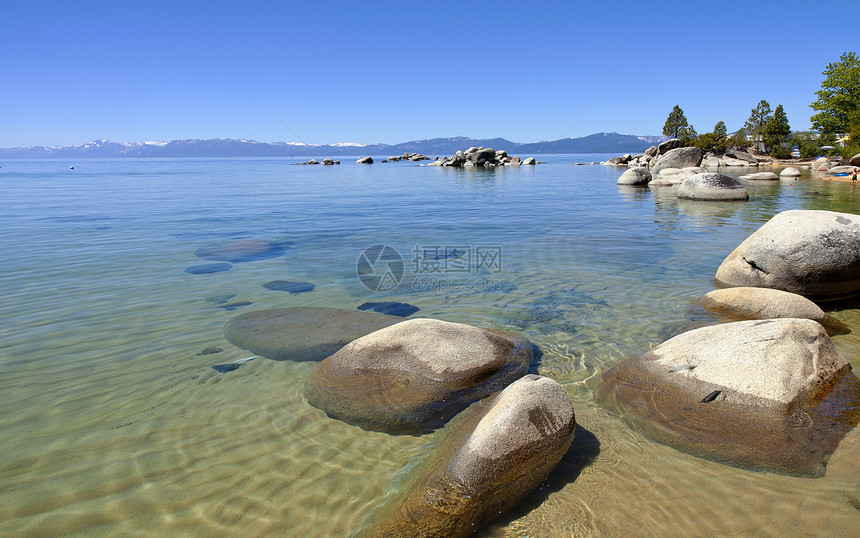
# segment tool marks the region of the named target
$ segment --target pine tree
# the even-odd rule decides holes
[[[787,142],[791,133],[791,129],[782,105],[780,104],[776,108],[772,116],[764,127],[763,132],[763,139],[766,151],[770,154],[782,157],[788,154],[787,148],[782,145]]]
[[[688,122],[682,110],[679,105],[675,105],[668,117],[663,128],[663,135],[672,137],[673,138],[680,138],[686,134],[689,127]]]
[[[752,136],[758,147],[757,149],[761,151],[765,149],[762,145],[764,134],[764,128],[770,120],[772,116],[772,112],[769,103],[765,100],[761,100],[757,106],[751,110],[751,115],[744,126],[745,131]]]

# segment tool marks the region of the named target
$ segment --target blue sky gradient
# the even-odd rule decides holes
[[[839,26],[839,21],[860,21],[860,2],[828,2],[813,14],[809,2],[664,2],[496,2],[490,3],[438,2],[411,6],[400,2],[237,2],[226,5],[214,2],[5,2],[0,15],[0,89],[0,147],[39,145],[79,145],[100,137],[119,142],[214,137],[310,143],[396,143],[416,139],[453,136],[500,137],[523,143],[609,131],[640,135],[659,134],[672,106],[679,104],[699,133],[710,131],[717,121],[725,121],[730,131],[740,128],[760,99],[784,106],[792,128],[806,130],[823,69],[846,51],[860,51],[860,32]]]

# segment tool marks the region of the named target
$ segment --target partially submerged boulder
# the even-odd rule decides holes
[[[238,347],[273,360],[319,361],[334,353],[349,342],[382,328],[401,322],[404,318],[368,312],[316,307],[297,307],[248,312],[232,319],[224,326],[224,335],[229,342]]]
[[[762,180],[778,180],[779,176],[775,173],[771,172],[757,172],[759,173],[754,173],[742,175],[739,179],[755,181]]]
[[[683,181],[680,186],[677,196],[682,199],[712,201],[743,201],[749,198],[746,188],[739,182],[731,177],[716,173],[710,172],[697,174]]]
[[[742,321],[697,329],[678,335],[639,357],[629,359],[607,371],[598,390],[598,398],[602,403],[619,411],[624,419],[661,442],[698,456],[738,466],[804,476],[822,476],[827,460],[842,438],[856,424],[860,405],[860,386],[848,363],[835,348],[821,325],[808,319],[779,319]]]
[[[622,173],[617,182],[618,185],[646,185],[651,181],[652,177],[651,173],[648,171],[647,167],[638,167],[629,169]]]
[[[701,306],[704,310],[738,320],[788,318],[801,318],[814,320],[822,325],[830,335],[850,333],[850,328],[840,321],[833,318],[821,310],[815,303],[800,295],[776,289],[747,287],[736,287],[712,291],[699,298],[696,303]]]
[[[799,177],[801,174],[800,170],[794,167],[787,167],[780,172],[780,177]]]
[[[527,374],[496,395],[470,407],[439,433],[442,439],[420,465],[408,473],[397,493],[369,518],[357,535],[411,538],[418,537],[453,537],[468,536],[515,506],[530,492],[543,482],[568,450],[574,437],[575,423],[574,409],[564,389],[552,379]]]
[[[524,337],[511,333],[482,329],[463,324],[420,318],[408,320],[357,339],[324,360],[316,367],[306,385],[305,395],[310,404],[343,421],[366,429],[401,434],[414,434],[432,431],[470,404],[499,390],[526,374],[533,357],[533,344]]]
[[[800,294],[814,300],[838,299],[860,292],[860,217],[852,214],[820,210],[789,210],[777,214],[740,244],[723,262],[718,269],[715,278],[716,285],[721,288],[744,286],[773,288]]]

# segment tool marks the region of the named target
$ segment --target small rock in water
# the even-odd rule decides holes
[[[242,364],[229,363],[227,364],[223,364],[213,365],[211,368],[220,373],[226,373],[238,369]]]
[[[228,303],[223,305],[219,307],[227,311],[231,311],[239,308],[253,304],[252,302],[243,301],[245,302],[240,302]]]
[[[357,307],[358,309],[363,311],[372,310],[379,313],[403,317],[407,317],[421,310],[416,306],[405,303],[395,302],[366,302]]]
[[[294,294],[309,292],[313,290],[315,286],[314,284],[306,282],[292,282],[279,280],[275,280],[264,284],[265,289],[288,292]]]
[[[223,349],[218,347],[211,346],[203,349],[198,355],[206,355],[218,353],[223,352]]]
[[[233,266],[229,263],[212,263],[206,264],[192,266],[185,269],[185,272],[191,274],[208,274],[230,270]]]

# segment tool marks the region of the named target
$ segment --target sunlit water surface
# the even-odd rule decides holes
[[[0,246],[3,256],[0,278],[0,432],[0,533],[27,536],[120,534],[337,536],[350,534],[386,497],[397,472],[426,452],[434,437],[391,436],[362,430],[330,418],[304,401],[301,390],[315,364],[257,358],[226,374],[211,367],[253,355],[224,340],[223,324],[244,311],[295,306],[324,306],[354,309],[364,301],[401,301],[417,306],[423,316],[524,333],[543,350],[538,372],[562,383],[573,400],[578,422],[591,437],[567,455],[549,480],[512,513],[481,531],[486,536],[653,535],[852,535],[860,526],[855,499],[860,495],[860,438],[855,429],[841,444],[822,479],[806,479],[742,470],[699,459],[649,441],[593,401],[598,375],[629,356],[648,350],[688,322],[687,305],[713,288],[714,270],[736,245],[778,211],[799,208],[857,212],[860,196],[852,185],[809,179],[750,183],[749,203],[678,202],[670,189],[619,188],[615,182],[622,168],[571,164],[606,159],[605,155],[552,155],[546,164],[489,170],[455,170],[401,163],[330,166],[291,166],[299,159],[7,161],[0,170]],[[188,275],[186,267],[207,263],[193,254],[202,246],[241,240],[290,241],[291,248],[281,256],[235,264],[230,271]],[[356,263],[364,248],[387,244],[402,254],[406,272],[399,286],[383,294],[368,291],[356,276]],[[834,340],[853,366],[860,364],[860,310],[832,312],[858,330]],[[272,279],[314,283],[314,291],[292,295],[262,287]],[[422,264],[414,252],[448,248],[467,252],[467,257]],[[252,303],[229,311],[223,305]]]

